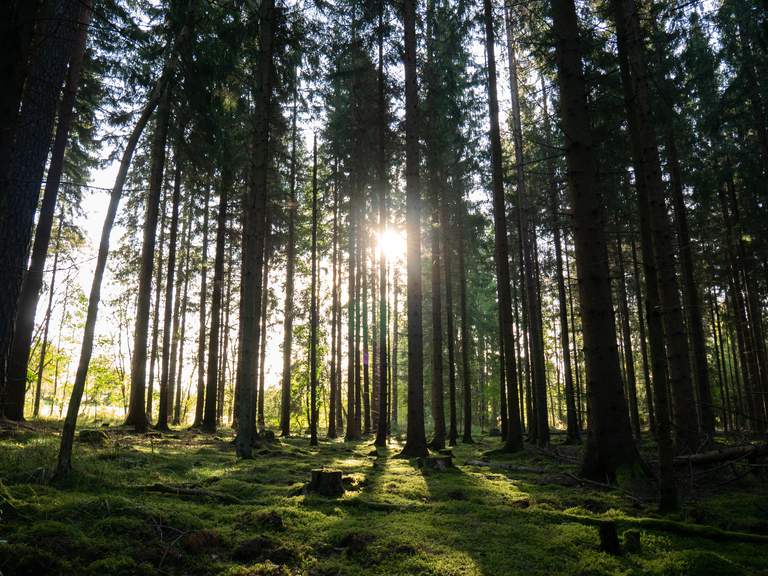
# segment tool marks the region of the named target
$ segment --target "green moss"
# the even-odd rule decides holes
[[[705,550],[687,550],[680,552],[673,552],[649,563],[654,575],[663,576],[742,576],[747,573],[742,567],[716,553]]]

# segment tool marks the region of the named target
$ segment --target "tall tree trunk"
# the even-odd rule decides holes
[[[270,113],[272,104],[273,64],[273,23],[275,16],[274,0],[264,0],[259,6],[259,35],[261,42],[258,76],[259,80],[254,99],[255,105],[254,142],[250,184],[243,203],[243,236],[240,326],[239,382],[240,387],[239,402],[238,431],[236,439],[236,451],[239,457],[250,458],[255,432],[253,408],[253,394],[258,372],[258,344],[260,336],[260,314],[261,308],[263,260],[266,229],[267,193],[269,161]]]
[[[47,350],[49,328],[51,316],[55,284],[57,273],[59,257],[59,253],[61,246],[61,235],[63,224],[63,211],[60,212],[55,245],[55,251],[50,283],[49,286],[49,294],[41,346],[38,367],[33,409],[33,417],[38,418],[39,414],[43,375]]]
[[[338,218],[339,214],[338,191],[338,166],[334,165],[333,200],[332,245],[332,275],[331,298],[331,348],[329,410],[327,438],[332,439],[337,438],[337,397],[340,392],[337,386],[337,379],[340,366],[337,362],[337,348],[341,344],[337,338],[337,323],[341,320],[338,311],[339,288],[338,277],[339,260],[338,247]]]
[[[408,423],[406,444],[400,455],[410,457],[427,456],[427,447],[424,421],[423,378],[422,282],[421,277],[421,188],[419,170],[418,99],[416,49],[416,5],[418,0],[403,0],[405,86],[406,210],[407,242],[407,306],[408,328]]]
[[[197,360],[198,371],[197,376],[197,388],[195,412],[193,427],[198,427],[202,424],[206,390],[205,369],[206,365],[205,355],[207,292],[208,254],[209,212],[211,186],[209,183],[206,187],[203,208],[202,240],[201,257],[200,283],[199,326]],[[217,367],[208,366],[209,370]]]
[[[109,250],[109,239],[119,202],[135,148],[141,135],[166,88],[168,82],[174,71],[176,63],[175,58],[177,47],[184,42],[189,33],[188,27],[184,26],[169,47],[163,72],[157,82],[125,146],[103,225],[92,285],[90,293],[78,367],[62,432],[55,475],[59,477],[68,475],[71,470],[72,450],[77,418],[86,382],[87,374],[92,352],[102,281]],[[140,406],[143,412],[144,407],[143,402]]]
[[[152,321],[152,339],[150,349],[150,355],[149,372],[147,385],[146,404],[146,412],[148,421],[152,422],[153,394],[158,356],[160,309],[161,297],[163,290],[163,276],[166,218],[167,196],[163,187],[160,212],[159,233],[159,247],[155,281],[155,295],[153,307],[154,311]]]
[[[179,348],[182,302],[186,297],[186,290],[185,265],[188,255],[191,231],[191,202],[186,202],[184,220],[181,236],[185,249],[185,254],[178,261],[175,284],[177,286],[173,309],[172,338],[170,356],[169,377],[167,387],[167,419],[173,420],[174,402],[177,397],[176,391],[177,371],[181,372],[181,366],[179,362]],[[181,290],[182,278],[184,278],[184,297]],[[178,157],[177,163],[181,161]]]
[[[633,284],[637,308],[638,324],[638,334],[640,342],[642,365],[646,402],[648,413],[648,422],[650,431],[654,436],[656,433],[656,427],[651,378],[649,366],[646,335],[645,318],[643,310],[642,288],[640,278],[635,239],[633,230],[630,228],[631,249],[633,273]]]
[[[363,225],[360,229],[360,252],[359,271],[362,281],[362,309],[361,313],[362,331],[363,359],[362,374],[363,378],[362,399],[363,432],[366,436],[371,433],[370,373],[369,324],[368,301],[368,265],[369,261],[368,254],[368,237],[369,225],[367,215],[368,211],[366,194],[364,193],[362,201],[364,211],[366,215],[362,221]]]
[[[294,313],[293,302],[294,294],[295,244],[295,216],[297,207],[296,194],[296,176],[297,108],[297,95],[294,90],[291,126],[290,190],[290,198],[288,208],[288,225],[286,263],[286,273],[284,313],[283,360],[281,394],[281,436],[290,437],[291,397],[291,362],[293,335],[293,321]]]
[[[188,303],[188,292],[190,273],[190,253],[192,233],[192,200],[189,201],[188,208],[187,235],[184,261],[185,261],[183,294],[180,313],[181,319],[181,325],[179,335],[178,372],[175,378],[175,388],[173,414],[173,424],[176,425],[180,424],[181,418],[181,388],[184,364],[184,348],[186,332],[186,322]]]
[[[484,0],[485,45],[487,62],[488,97],[490,122],[491,172],[492,179],[495,247],[495,257],[501,336],[504,363],[503,372],[507,384],[508,416],[508,428],[505,441],[505,449],[512,451],[522,450],[523,438],[518,405],[517,378],[513,339],[509,266],[509,257],[506,212],[504,197],[502,165],[502,156],[499,123],[493,17],[491,0]]]
[[[263,276],[261,310],[261,337],[259,343],[259,373],[257,395],[256,401],[257,425],[259,432],[263,432],[265,428],[264,401],[265,395],[265,362],[267,339],[267,328],[269,293],[269,279],[270,261],[272,253],[272,243],[271,220],[269,213],[267,219],[265,237],[263,269]]]
[[[639,440],[641,436],[641,429],[637,396],[637,389],[634,359],[632,345],[629,310],[626,286],[626,280],[622,242],[620,236],[617,240],[616,249],[618,268],[618,294],[624,358],[626,375],[627,393],[629,404],[630,421],[634,431],[635,438]]]
[[[7,381],[7,362],[14,335],[18,301],[27,265],[39,192],[51,141],[51,137],[61,91],[76,35],[80,3],[75,0],[52,0],[44,5],[38,49],[31,63],[17,122],[0,127],[0,138],[5,139],[4,131],[9,130],[7,147],[0,150],[3,154],[0,159],[0,267],[4,276],[0,298],[0,387],[0,415],[13,420],[23,420],[26,379]],[[10,96],[11,101],[16,101],[18,78],[11,76]],[[27,357],[17,360],[26,367]],[[26,67],[26,62],[18,62],[19,69]],[[17,117],[14,109],[13,118]]]
[[[177,145],[176,150],[171,219],[166,281],[163,332],[162,359],[160,382],[157,429],[168,429],[171,402],[172,379],[170,367],[171,348],[173,337],[172,331],[174,290],[174,275],[176,271],[176,258],[179,216],[179,210],[181,199],[181,160],[179,156],[179,148]]]
[[[462,443],[473,443],[472,432],[472,386],[470,357],[471,353],[470,331],[467,295],[467,275],[464,244],[465,233],[464,229],[465,211],[463,195],[459,194],[457,199],[456,216],[458,224],[458,240],[457,244],[459,275],[459,304],[460,308],[461,334],[462,381],[463,389],[463,428]]]
[[[208,368],[202,429],[209,432],[215,432],[217,423],[218,382],[223,376],[219,372],[220,316],[223,293],[226,238],[227,207],[229,190],[232,185],[231,171],[225,166],[222,171],[220,196],[218,210],[213,284],[211,302],[211,324],[208,351]]]
[[[392,350],[391,354],[392,364],[392,372],[391,376],[392,382],[391,402],[392,406],[391,411],[391,431],[395,432],[399,431],[398,416],[398,361],[399,325],[399,277],[397,265],[393,273],[393,292],[392,333]]]
[[[659,293],[663,311],[662,317],[668,362],[668,376],[675,419],[677,450],[688,452],[698,449],[700,439],[695,407],[695,399],[690,373],[688,345],[680,299],[671,226],[665,202],[654,120],[652,114],[644,47],[635,0],[611,0],[617,32],[617,43],[634,165],[638,181],[638,193],[640,204],[648,204],[653,256],[658,270]]]
[[[632,437],[622,387],[616,339],[616,329],[612,306],[606,241],[604,204],[597,187],[597,168],[591,133],[576,11],[573,0],[551,0],[561,104],[569,186],[573,215],[576,261],[578,274],[589,405],[589,429],[581,473],[588,478],[615,481],[619,468],[635,466],[641,461]]]
[[[153,266],[154,262],[157,230],[166,154],[166,142],[170,117],[170,87],[166,86],[158,106],[155,130],[152,141],[149,189],[146,200],[145,218],[138,284],[138,292],[134,334],[134,350],[131,371],[131,388],[129,409],[125,424],[133,426],[137,432],[145,432],[148,424],[145,402],[146,388],[147,348]]]
[[[441,239],[440,204],[438,188],[442,183],[442,179],[435,174],[430,174],[430,180],[432,208],[431,223],[431,279],[432,301],[431,311],[432,321],[432,344],[431,348],[432,356],[431,405],[434,425],[434,436],[429,444],[434,449],[439,450],[444,448],[446,431],[445,426],[443,360],[442,292],[441,271]]]
[[[549,446],[549,430],[547,404],[547,387],[543,343],[543,335],[539,304],[539,295],[536,277],[534,256],[535,230],[532,226],[532,209],[525,176],[524,167],[522,129],[521,124],[515,48],[512,36],[512,12],[507,6],[505,13],[509,62],[509,82],[510,86],[512,126],[515,155],[515,170],[521,222],[521,241],[523,253],[523,266],[526,285],[525,300],[528,314],[531,361],[532,382],[535,401],[536,441],[539,446],[544,447]],[[507,380],[514,383],[507,387],[517,386],[517,379]]]
[[[568,305],[566,294],[561,241],[560,203],[555,174],[554,162],[551,157],[552,139],[546,86],[542,75],[541,81],[542,87],[542,99],[544,114],[544,123],[547,148],[547,165],[548,185],[550,193],[550,207],[552,214],[552,222],[555,257],[560,329],[560,340],[563,362],[563,374],[566,404],[566,421],[567,425],[566,438],[569,443],[580,443],[580,433],[579,429],[571,361],[570,338],[568,322]]]
[[[310,446],[318,446],[318,435],[317,431],[318,425],[317,397],[318,377],[317,339],[318,335],[318,273],[317,250],[318,206],[317,173],[317,136],[315,132],[313,143],[312,197],[311,259],[310,308],[310,392],[311,396],[310,403]]]
[[[227,257],[226,294],[223,315],[223,339],[221,355],[221,371],[218,380],[218,388],[217,415],[216,417],[217,425],[221,425],[223,422],[225,398],[225,393],[227,382],[227,376],[229,345],[230,321],[230,315],[231,307],[230,303],[232,291],[232,267],[233,263],[232,252],[233,243],[230,239]]]
[[[348,295],[347,360],[347,419],[345,440],[349,441],[358,439],[355,429],[355,398],[356,362],[357,350],[355,337],[356,315],[356,236],[356,199],[357,191],[353,184],[350,188],[348,233]]]
[[[18,392],[9,395],[17,401],[6,411],[9,418],[15,415],[23,417],[24,399],[28,359],[30,354],[36,309],[38,304],[43,280],[43,275],[64,164],[64,158],[85,51],[88,25],[91,14],[91,0],[84,0],[81,5],[76,35],[74,40],[63,94],[58,107],[58,119],[39,216],[37,223],[29,268],[24,276],[19,298],[12,343],[8,359],[6,382],[9,388]],[[11,124],[4,124],[3,131],[10,130]],[[35,5],[34,1],[21,3]]]
[[[386,145],[387,121],[387,104],[385,90],[384,55],[384,15],[386,2],[381,0],[379,9],[378,32],[377,110],[378,114],[377,137],[378,224],[379,232],[382,236],[388,227],[387,192],[388,187]],[[378,420],[375,446],[386,446],[389,432],[387,382],[388,368],[387,347],[388,319],[387,302],[388,294],[387,271],[388,262],[385,251],[382,246],[379,256],[379,352]]]
[[[440,227],[445,275],[446,332],[448,360],[449,406],[449,427],[448,438],[450,447],[456,445],[458,436],[457,425],[457,404],[455,346],[455,336],[453,302],[453,270],[451,262],[453,257],[450,240],[451,236],[450,231],[449,209],[447,203],[446,194],[442,194],[440,198]]]

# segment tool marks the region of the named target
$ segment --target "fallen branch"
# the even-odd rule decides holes
[[[155,492],[186,496],[200,496],[235,504],[240,504],[243,502],[240,499],[232,495],[198,488],[179,486],[170,486],[160,483],[156,483],[151,485],[143,486],[144,490]]]
[[[464,464],[474,466],[496,468],[510,471],[532,473],[543,474],[551,471],[540,467],[523,466],[504,463],[495,463],[478,460],[467,460]]]
[[[735,459],[746,458],[744,457],[753,458],[768,456],[768,444],[751,444],[747,445],[732,447],[684,456],[679,456],[674,458],[674,464],[677,466],[700,466]]]
[[[686,523],[663,519],[641,517],[637,518],[628,517],[606,518],[593,517],[567,513],[538,510],[534,508],[532,511],[542,514],[587,525],[599,527],[608,524],[621,525],[648,530],[661,531],[683,536],[698,537],[720,542],[768,543],[768,535],[724,530],[713,526]]]

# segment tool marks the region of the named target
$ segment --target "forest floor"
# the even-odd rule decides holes
[[[120,428],[108,428],[104,441],[75,443],[74,474],[65,482],[51,483],[48,477],[58,449],[58,428],[52,424],[34,423],[28,428],[4,431],[0,440],[0,568],[2,576],[75,574],[95,576],[172,575],[469,575],[500,576],[518,574],[588,575],[629,574],[672,575],[711,575],[768,574],[768,544],[737,542],[725,537],[699,537],[636,520],[656,517],[653,495],[605,488],[576,481],[575,448],[562,446],[544,454],[532,448],[520,455],[491,455],[493,467],[469,464],[500,445],[497,438],[481,437],[476,444],[455,447],[455,467],[446,471],[424,470],[411,461],[395,458],[401,445],[394,439],[389,448],[376,450],[369,442],[321,441],[318,448],[309,448],[307,438],[280,439],[256,449],[252,460],[236,460],[230,431],[213,436],[187,431],[139,436]],[[718,487],[716,481],[689,489],[683,511],[673,518],[684,527],[711,526],[726,530],[768,535],[768,490],[762,480],[749,475]],[[343,470],[347,492],[336,499],[307,494],[303,489],[312,468],[329,467]],[[616,519],[620,537],[628,531],[640,536],[640,543],[616,556],[601,551],[598,528],[588,522],[592,519]]]

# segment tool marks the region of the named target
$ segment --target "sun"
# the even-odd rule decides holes
[[[406,243],[404,235],[401,232],[394,229],[387,229],[382,233],[377,234],[377,253],[381,254],[388,260],[395,261],[403,257],[405,253]]]

